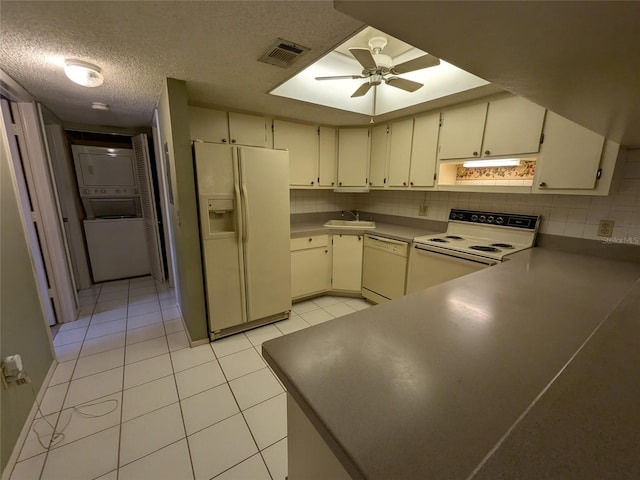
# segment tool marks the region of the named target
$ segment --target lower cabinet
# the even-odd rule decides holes
[[[291,239],[291,296],[294,299],[326,291],[331,288],[331,252],[329,242],[329,235],[320,235]]]
[[[332,282],[331,286],[332,290],[348,291],[353,292],[361,292],[362,280],[363,235],[350,235],[334,234],[332,237],[333,257],[332,270]]]

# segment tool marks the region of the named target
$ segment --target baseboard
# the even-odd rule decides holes
[[[1,480],[9,480],[17,461],[22,448],[27,437],[38,410],[38,406],[42,401],[47,388],[58,364],[58,361],[54,358],[45,378],[36,396],[29,414],[26,419],[20,434],[14,446],[6,466],[2,473]]]

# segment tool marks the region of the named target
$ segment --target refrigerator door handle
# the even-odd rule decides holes
[[[243,206],[242,210],[243,214],[243,242],[247,242],[249,238],[249,233],[248,228],[249,220],[248,197],[248,193],[246,183],[242,182],[242,194],[241,194],[243,201]]]

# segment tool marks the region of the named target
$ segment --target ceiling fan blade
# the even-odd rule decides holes
[[[391,69],[391,73],[395,74],[399,74],[406,73],[438,65],[440,64],[440,60],[436,57],[432,55],[427,54],[408,61],[395,66]]]
[[[357,61],[362,65],[364,69],[369,70],[375,70],[378,68],[374,58],[371,52],[368,48],[353,47],[349,49],[350,53],[354,56]]]
[[[424,85],[421,83],[397,77],[393,77],[385,80],[386,84],[390,85],[397,88],[410,92],[414,92]]]
[[[373,85],[368,82],[364,82],[351,96],[351,98],[360,97],[365,95]]]
[[[315,77],[315,80],[325,80],[344,79],[357,79],[366,78],[365,76],[359,75],[343,75],[341,76],[333,76],[319,77]]]

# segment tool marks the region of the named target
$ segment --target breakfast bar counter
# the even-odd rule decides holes
[[[352,478],[381,479],[442,479],[637,478],[640,388],[638,381],[640,322],[640,264],[536,248],[514,254],[499,265],[264,343],[263,355],[288,390],[289,398],[308,420],[344,471]],[[290,468],[296,458],[290,458],[289,480],[298,480]]]

